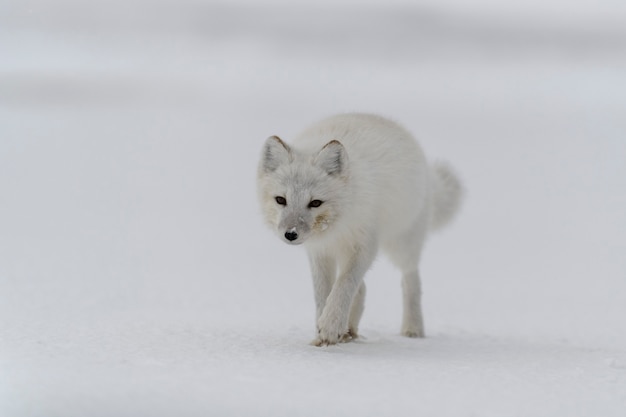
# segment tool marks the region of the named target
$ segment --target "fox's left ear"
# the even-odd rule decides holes
[[[342,176],[347,172],[347,166],[348,162],[346,150],[342,144],[336,140],[332,140],[323,147],[315,158],[314,163],[324,169],[329,175]]]

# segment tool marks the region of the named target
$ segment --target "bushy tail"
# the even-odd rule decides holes
[[[441,162],[437,162],[431,165],[431,210],[430,231],[438,230],[443,227],[451,221],[459,209],[463,198],[463,187],[459,178],[450,166],[446,163]]]

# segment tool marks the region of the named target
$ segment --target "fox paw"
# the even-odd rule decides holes
[[[325,346],[334,345],[338,343],[342,342],[343,335],[336,333],[332,334],[324,333],[318,330],[318,335],[311,344],[318,347]]]
[[[325,339],[320,336],[320,332],[318,329],[318,337],[314,339],[311,343],[311,345],[319,347],[324,346],[334,345],[338,343],[347,343],[352,341],[358,338],[358,333],[354,330],[349,330],[345,333],[341,335],[337,335],[337,338],[332,338],[332,341],[329,337]]]
[[[346,343],[354,340],[358,338],[358,333],[357,331],[353,329],[349,329],[347,333],[343,334],[340,341],[342,343]]]
[[[424,338],[425,336],[423,329],[417,329],[413,330],[404,330],[402,331],[402,335],[410,338]]]
[[[423,320],[420,314],[410,319],[404,320],[401,327],[401,335],[411,338],[424,338],[425,336]]]
[[[335,338],[326,338],[326,339],[319,337],[315,338],[310,344],[318,347],[334,345],[340,343],[348,343],[354,339],[347,333],[343,335],[339,335]]]
[[[318,320],[317,325],[317,336],[316,340],[318,341],[317,346],[333,345],[339,343],[345,333],[347,333],[348,328],[347,323],[343,324],[341,320],[338,318],[338,314],[332,314],[326,311],[322,315]]]

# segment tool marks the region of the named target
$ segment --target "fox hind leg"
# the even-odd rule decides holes
[[[402,280],[403,300],[403,316],[401,332],[405,336],[415,338],[420,338],[425,336],[421,302],[421,284],[418,270],[403,272]]]
[[[402,284],[403,312],[401,332],[404,336],[415,338],[420,337],[424,337],[424,323],[422,311],[421,300],[422,291],[421,286],[421,281],[418,266],[424,239],[426,234],[426,225],[418,219],[408,231],[402,235],[395,238],[389,243],[385,245],[385,251],[388,255],[392,263],[402,271]]]

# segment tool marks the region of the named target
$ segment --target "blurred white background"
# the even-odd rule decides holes
[[[621,415],[626,406],[626,263],[624,255],[626,227],[626,3],[609,0],[592,2],[530,1],[517,4],[492,1],[291,2],[127,1],[89,2],[85,1],[2,1],[0,13],[0,414],[9,416],[132,415],[319,415],[321,405],[339,415],[357,411],[362,415],[500,415]],[[287,140],[316,119],[343,111],[367,111],[394,118],[415,134],[430,157],[449,160],[464,178],[468,198],[455,224],[429,241],[422,267],[428,339],[416,342],[399,338],[400,292],[398,274],[381,258],[366,278],[369,289],[361,342],[318,350],[306,345],[313,335],[313,300],[303,248],[286,247],[263,227],[256,199],[255,170],[263,139],[275,133]]]

